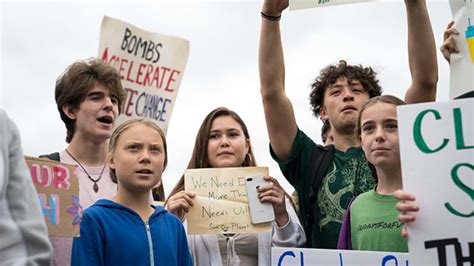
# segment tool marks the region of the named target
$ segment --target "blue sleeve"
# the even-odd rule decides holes
[[[80,226],[80,236],[73,239],[72,255],[71,260],[71,266],[80,265],[85,265],[89,266],[98,265],[105,265],[104,258],[104,238],[102,229],[96,219],[85,212],[82,218]]]
[[[192,260],[188,244],[186,233],[182,224],[178,219],[175,219],[179,221],[178,223],[179,229],[179,243],[180,247],[179,248],[178,265],[187,265],[192,266]]]

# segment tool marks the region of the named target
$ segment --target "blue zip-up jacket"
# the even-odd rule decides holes
[[[145,223],[136,212],[127,207],[109,200],[101,199],[85,210],[81,222],[80,237],[74,239],[73,245],[71,265],[95,265],[192,265],[185,231],[180,220],[160,206],[154,206],[155,211]]]

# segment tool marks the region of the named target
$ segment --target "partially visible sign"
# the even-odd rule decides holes
[[[184,72],[189,53],[189,41],[179,38],[146,31],[116,19],[105,16],[102,23],[98,57],[117,69],[121,77],[122,84],[126,93],[126,97],[123,107],[123,111],[118,120],[118,124],[130,118],[147,118],[157,123],[166,134],[168,125],[176,99],[178,91]]]
[[[356,3],[367,2],[376,1],[374,0],[290,0],[289,2],[289,6],[290,10],[313,8],[329,6],[336,5],[351,4]]]
[[[271,230],[271,223],[264,223],[255,225],[251,223],[246,188],[246,178],[251,176],[260,175],[268,175],[268,168],[264,167],[240,167],[236,168],[223,168],[189,169],[185,171],[185,190],[194,192],[197,194],[193,202],[194,206],[190,208],[187,214],[188,234],[212,234],[235,233],[255,233]]]
[[[48,160],[25,156],[25,158],[38,194],[38,198],[48,229],[49,236],[79,236],[79,226],[82,216],[82,208],[80,205],[78,196],[79,192],[79,188],[78,179],[75,174],[75,170],[76,166],[70,165]]]
[[[318,266],[322,265],[329,266],[346,266],[353,265],[376,266],[391,266],[393,265],[408,266],[409,253],[385,252],[363,251],[342,250],[289,248],[272,248],[272,266]]]
[[[452,99],[467,92],[474,90],[474,0],[450,0],[450,4],[455,26],[459,33],[459,35],[454,35],[457,46],[460,52],[451,54],[450,63],[450,99]]]
[[[410,261],[412,265],[467,265],[473,265],[474,261],[474,98],[438,103],[427,103],[399,106],[397,112],[399,127],[401,162],[404,190],[414,194],[420,210],[416,215],[416,221],[408,224],[408,243],[411,256]]]

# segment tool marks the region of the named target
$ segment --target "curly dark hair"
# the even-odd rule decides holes
[[[371,98],[382,94],[382,89],[376,76],[376,72],[370,67],[364,67],[361,65],[348,65],[345,60],[340,60],[338,65],[330,65],[321,70],[320,74],[311,85],[311,92],[309,97],[311,108],[314,116],[319,117],[320,110],[324,103],[324,97],[326,89],[337,81],[341,77],[346,77],[349,81],[354,80],[360,81],[365,90],[369,93],[369,97]]]

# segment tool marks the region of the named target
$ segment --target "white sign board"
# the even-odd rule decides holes
[[[121,115],[119,116],[117,125],[130,118],[147,118],[157,123],[166,134],[168,125],[176,99],[178,91],[184,72],[189,52],[189,41],[179,38],[146,31],[125,22],[105,16],[102,22],[98,58],[118,69],[126,96]]]
[[[408,266],[408,253],[386,252],[363,251],[341,250],[317,249],[278,248],[272,248],[272,266],[318,266],[322,265],[333,266],[347,266],[351,265],[378,266]]]
[[[398,113],[401,159],[404,190],[414,194],[421,210],[416,215],[416,221],[409,224],[408,230],[409,234],[408,243],[411,256],[410,261],[412,265],[471,265],[474,261],[474,112],[474,99],[464,99],[440,103],[427,103],[402,106],[398,107]]]
[[[356,3],[367,2],[376,1],[374,0],[290,0],[289,2],[289,6],[290,10],[313,8],[329,6],[337,5],[350,4]]]
[[[455,23],[455,26],[459,33],[459,35],[454,35],[455,41],[460,53],[455,53],[451,54],[450,63],[450,100],[469,91],[474,90],[474,0],[450,0],[451,9]]]

